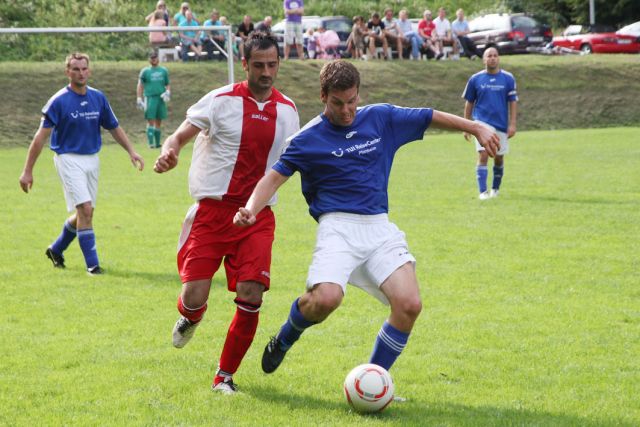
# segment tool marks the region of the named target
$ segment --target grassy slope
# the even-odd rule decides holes
[[[108,275],[92,279],[83,274],[81,254],[75,242],[67,254],[68,270],[54,271],[42,252],[61,226],[65,208],[49,150],[44,153],[35,171],[34,193],[24,196],[16,183],[26,154],[23,148],[2,149],[0,224],[0,300],[4,302],[0,317],[0,425],[329,425],[333,426],[512,425],[630,426],[640,424],[640,407],[637,398],[640,321],[637,280],[639,247],[640,153],[636,138],[640,128],[520,133],[512,142],[512,153],[507,159],[503,192],[499,199],[480,204],[475,195],[473,148],[457,135],[436,135],[403,148],[398,154],[390,184],[391,217],[406,234],[418,264],[424,307],[407,348],[392,370],[399,394],[409,397],[409,403],[393,405],[380,416],[362,417],[349,412],[340,391],[342,379],[353,365],[365,361],[387,311],[371,298],[350,287],[343,306],[327,322],[308,331],[275,375],[265,376],[258,366],[263,346],[285,318],[291,300],[301,292],[315,236],[296,179],[282,187],[272,274],[274,286],[266,297],[257,336],[236,378],[245,394],[231,398],[213,394],[207,389],[234,308],[221,276],[216,278],[207,318],[188,347],[179,351],[169,346],[179,282],[175,269],[175,246],[181,220],[190,202],[186,189],[187,155],[178,169],[164,176],[133,170],[119,146],[103,149],[100,197],[95,223],[100,253]]]
[[[640,125],[640,104],[636,101],[640,89],[640,55],[596,55],[585,57],[545,57],[529,55],[502,57],[504,68],[514,73],[519,83],[520,104],[519,129],[552,129]],[[481,63],[464,60],[459,62],[357,62],[363,78],[361,94],[364,102],[388,102],[408,106],[431,106],[442,110],[462,114],[463,104],[460,95],[469,76],[482,68]],[[39,122],[39,111],[53,93],[67,83],[61,65],[57,63],[0,63],[0,91],[3,101],[0,105],[0,146],[28,144]],[[135,89],[139,70],[144,66],[144,62],[100,62],[93,64],[94,74],[91,84],[107,94],[126,131],[138,138],[143,138],[144,121],[140,112],[135,109]],[[173,131],[183,118],[187,108],[208,91],[226,83],[227,71],[225,63],[210,63],[190,64],[172,63],[167,65],[171,73],[173,93],[166,130]],[[304,123],[323,108],[318,98],[318,73],[323,63],[319,61],[293,62],[282,64],[277,86],[297,103]],[[242,79],[244,73],[236,62],[236,80]]]

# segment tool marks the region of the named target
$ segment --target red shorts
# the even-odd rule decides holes
[[[270,284],[270,266],[275,227],[275,217],[268,206],[258,214],[256,223],[249,227],[238,227],[233,224],[233,218],[238,210],[238,205],[212,199],[202,199],[191,207],[185,219],[178,247],[177,264],[182,283],[205,279],[211,279],[220,266],[223,259],[227,278],[228,290],[235,292],[237,282],[252,281],[262,283],[268,291]]]

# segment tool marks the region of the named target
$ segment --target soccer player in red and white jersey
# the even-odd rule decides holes
[[[154,167],[155,172],[163,173],[177,166],[180,149],[196,136],[189,176],[190,194],[197,201],[187,213],[179,241],[177,263],[183,286],[178,301],[178,310],[181,315],[173,330],[173,345],[179,349],[188,343],[206,310],[212,278],[224,259],[228,290],[235,293],[236,312],[229,329],[212,386],[213,390],[228,393],[236,393],[236,387],[232,379],[254,338],[263,294],[270,287],[270,266],[275,227],[274,215],[269,208],[261,212],[262,218],[258,227],[242,228],[233,226],[233,218],[239,207],[244,206],[257,183],[277,160],[286,147],[286,139],[299,130],[299,118],[294,102],[272,87],[279,68],[277,40],[273,36],[254,31],[244,44],[245,57],[242,62],[248,80],[213,90],[187,110],[186,120],[165,142]],[[275,204],[275,196],[269,204]]]

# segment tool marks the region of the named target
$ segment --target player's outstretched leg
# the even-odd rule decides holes
[[[289,349],[299,338],[305,329],[317,323],[305,319],[299,309],[298,303],[300,298],[298,298],[292,304],[288,318],[281,328],[277,336],[271,338],[265,348],[262,358],[262,368],[265,373],[271,373],[275,371],[283,361],[286,353]]]
[[[182,296],[179,296],[177,305],[178,309],[182,316],[177,321],[173,329],[172,337],[174,347],[179,348],[183,348],[193,336],[197,327],[202,319],[207,308],[206,302],[202,307],[192,309],[185,306],[182,300]]]

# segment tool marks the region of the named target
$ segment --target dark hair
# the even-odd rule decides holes
[[[342,60],[334,60],[327,63],[322,67],[320,74],[321,93],[328,94],[330,90],[344,91],[356,87],[359,91],[360,81],[360,75],[358,70],[352,63]]]
[[[277,53],[279,52],[278,47],[278,42],[275,36],[269,33],[264,32],[260,31],[252,31],[248,36],[244,44],[244,54],[246,61],[249,61],[253,50],[267,50],[271,48],[271,47],[275,47]]]

